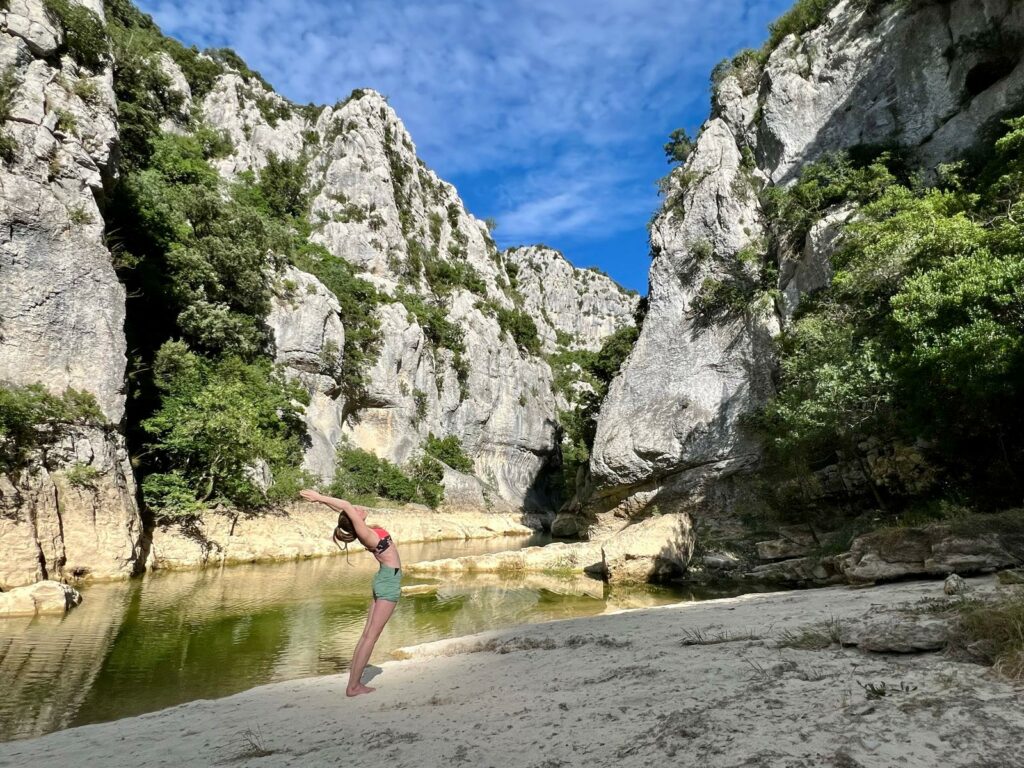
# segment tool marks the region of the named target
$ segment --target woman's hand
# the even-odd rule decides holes
[[[324,498],[319,492],[309,489],[302,489],[299,494],[303,499],[311,502],[318,503]]]

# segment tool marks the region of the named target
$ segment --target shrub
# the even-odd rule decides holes
[[[435,508],[443,499],[443,488],[439,485],[444,472],[438,463],[425,457],[412,463],[408,474],[392,463],[364,450],[343,445],[339,448],[335,476],[329,490],[332,495],[371,503],[380,498],[406,503],[419,501]]]
[[[956,628],[951,641],[951,647],[972,658],[994,667],[995,671],[1012,680],[1024,680],[1024,596],[1016,593],[991,602],[967,601],[959,606]]]
[[[345,339],[342,372],[342,382],[347,408],[355,408],[365,400],[368,371],[379,352],[381,341],[376,310],[383,299],[372,283],[356,276],[354,268],[346,260],[335,257],[320,245],[309,244],[300,248],[293,261],[297,267],[314,275],[338,298],[341,318],[345,331]]]
[[[835,4],[837,0],[797,0],[794,6],[775,21],[769,25],[769,39],[766,44],[766,48],[770,51],[778,47],[784,38],[791,34],[800,35],[815,28],[823,23],[828,13]]]
[[[47,15],[64,29],[64,40],[63,47],[76,62],[95,71],[103,67],[110,56],[110,44],[103,22],[96,13],[82,5],[64,0],[45,0],[44,5]]]
[[[70,485],[77,488],[94,489],[96,482],[102,473],[91,465],[80,462],[76,462],[69,467],[65,472],[65,477]]]
[[[533,355],[539,355],[541,351],[541,344],[536,325],[533,319],[522,310],[506,308],[492,303],[491,307],[502,331],[510,337],[523,352]]]
[[[59,396],[51,394],[40,383],[24,386],[0,385],[0,470],[7,472],[23,467],[35,452],[57,442],[76,427],[105,427],[107,422],[92,394],[69,388]]]
[[[436,437],[430,432],[424,446],[424,453],[435,458],[457,471],[469,474],[473,473],[474,465],[472,459],[466,454],[459,436],[451,435],[442,439]]]
[[[412,420],[414,425],[418,426],[426,416],[427,412],[427,393],[417,388],[413,390],[412,394],[414,406],[414,412]]]
[[[841,189],[847,198],[863,203],[855,220],[846,226],[842,243],[832,258],[835,273],[830,286],[801,303],[801,312],[780,339],[780,370],[777,395],[753,422],[766,437],[769,473],[801,482],[815,469],[837,461],[861,467],[868,478],[866,446],[919,445],[923,460],[937,472],[938,481],[926,485],[910,481],[849,489],[849,501],[895,510],[925,501],[937,493],[951,494],[986,510],[1019,501],[1018,477],[1024,460],[1024,299],[1019,290],[1024,273],[1019,244],[1024,237],[1019,221],[1024,208],[1024,120],[1010,120],[987,168],[946,188],[914,189],[898,184],[880,164],[859,171],[841,164],[840,182],[808,184],[798,198],[811,201],[790,218],[800,228],[824,189]]]
[[[677,128],[670,134],[668,142],[664,146],[666,157],[669,163],[685,163],[694,147],[694,142],[687,132],[684,128]]]
[[[163,396],[158,410],[141,424],[151,439],[148,449],[154,453],[156,466],[164,471],[153,472],[142,487],[147,505],[164,515],[191,514],[199,506],[220,502],[243,509],[257,508],[268,504],[268,497],[253,478],[253,467],[265,461],[274,475],[294,473],[301,461],[306,435],[301,406],[309,397],[300,386],[288,384],[266,359],[248,363],[233,355],[210,360],[193,353],[184,343],[171,341],[162,345],[154,363],[155,381]]]

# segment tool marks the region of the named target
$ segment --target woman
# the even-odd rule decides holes
[[[373,554],[380,564],[379,570],[373,580],[373,599],[362,635],[357,644],[350,667],[350,675],[346,693],[349,697],[373,692],[375,688],[364,686],[361,681],[362,674],[368,662],[375,644],[395,609],[400,596],[401,565],[397,549],[386,529],[368,526],[365,522],[366,510],[356,507],[345,500],[329,497],[309,489],[300,491],[301,498],[311,502],[324,504],[339,513],[338,527],[334,531],[334,542],[348,542],[357,538],[364,547]]]

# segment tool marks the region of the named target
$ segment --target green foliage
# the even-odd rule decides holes
[[[430,432],[424,446],[424,453],[437,459],[457,471],[465,473],[472,473],[474,466],[472,459],[466,454],[461,441],[457,435],[450,435],[442,439],[436,437]]]
[[[449,260],[442,259],[436,255],[436,249],[432,249],[423,260],[424,275],[432,291],[438,295],[447,295],[457,288],[461,288],[478,295],[486,295],[486,283],[473,266],[466,261],[453,258]]]
[[[885,189],[898,181],[891,169],[900,165],[899,156],[889,152],[883,152],[865,162],[857,162],[847,153],[832,154],[805,166],[796,182],[786,187],[769,187],[764,194],[763,206],[770,230],[779,250],[796,252],[802,249],[807,234],[811,227],[829,207],[842,203],[861,203],[874,199]]]
[[[425,391],[415,388],[412,393],[414,404],[414,409],[413,424],[418,426],[426,416],[427,412],[427,395]]]
[[[203,56],[194,46],[187,48],[174,39],[164,36],[150,16],[141,12],[128,0],[104,0],[105,15],[113,29],[119,30],[123,45],[127,34],[136,46],[148,48],[151,52],[162,51],[168,54],[180,68],[189,86],[194,99],[201,100],[211,91],[216,79],[225,70],[222,65],[208,56]]]
[[[20,84],[17,76],[16,67],[12,64],[4,68],[0,74],[0,122],[6,122],[10,117],[16,94]]]
[[[562,480],[564,496],[571,497],[574,491],[577,471],[588,462],[596,433],[596,417],[609,385],[627,358],[639,334],[639,330],[633,326],[624,326],[606,338],[600,350],[596,353],[583,350],[559,352],[549,358],[554,374],[554,386],[570,403],[571,409],[559,412],[559,420],[562,430]],[[583,387],[573,386],[573,382],[582,382]]]
[[[208,161],[224,151],[223,137],[207,129],[188,135],[161,134],[150,140],[149,167],[127,176],[120,191],[121,212],[138,241],[136,247],[147,256],[144,267],[174,310],[179,332],[198,348],[213,353],[226,349],[250,358],[264,348],[267,338],[263,320],[269,308],[268,267],[279,265],[275,253],[287,253],[291,247],[290,234],[284,224],[266,213],[274,205],[262,202],[242,185],[231,198],[226,198],[220,178]]]
[[[541,344],[536,325],[533,319],[526,313],[518,309],[512,309],[488,302],[488,307],[492,312],[503,332],[509,336],[523,352],[533,355],[539,355],[541,351]]]
[[[101,475],[100,471],[91,465],[80,462],[76,462],[69,467],[64,473],[67,481],[72,487],[84,489],[95,489],[96,482]]]
[[[864,203],[855,221],[846,227],[842,244],[832,259],[835,273],[831,286],[803,302],[799,316],[782,337],[779,392],[755,421],[767,438],[770,471],[804,483],[814,468],[838,461],[866,467],[865,446],[919,446],[933,481],[921,481],[920,463],[910,462],[874,490],[869,500],[892,510],[941,494],[954,494],[982,507],[996,507],[1020,500],[1020,470],[1024,459],[1024,247],[1024,119],[1008,121],[1006,134],[996,143],[992,161],[975,179],[961,178],[947,188],[913,189],[898,184],[877,166],[867,174],[868,185],[847,184],[845,194]],[[803,213],[782,220],[797,228],[806,227]]]
[[[442,466],[427,456],[411,463],[409,474],[390,462],[364,450],[343,446],[338,451],[335,476],[328,492],[333,496],[372,503],[378,498],[405,503],[414,502],[423,503],[436,508],[443,500],[443,487],[439,484],[444,472]]]
[[[821,25],[825,20],[828,13],[835,4],[837,0],[797,0],[793,7],[769,25],[769,39],[766,45],[768,51],[774,50],[789,34],[801,35]]]
[[[80,78],[73,83],[72,92],[88,105],[95,105],[99,103],[100,97],[99,90],[94,80],[87,78]]]
[[[436,347],[445,348],[462,355],[465,351],[464,334],[462,328],[448,320],[448,311],[442,303],[429,301],[418,295],[400,291],[398,297],[401,302],[423,330],[428,341]]]
[[[685,163],[694,147],[694,142],[687,132],[684,128],[677,128],[671,132],[668,142],[664,146],[665,155],[669,163]]]
[[[78,63],[95,71],[103,68],[110,55],[110,43],[103,22],[96,13],[82,5],[64,0],[45,0],[44,7],[48,16],[64,30],[63,48]]]
[[[348,408],[354,408],[365,401],[368,370],[376,359],[381,344],[379,320],[376,315],[376,309],[382,301],[382,297],[372,283],[358,277],[350,263],[334,256],[321,246],[309,244],[300,249],[293,259],[295,266],[314,275],[338,298],[341,318],[345,331],[345,338],[342,369],[343,375],[342,386]]]
[[[224,47],[205,51],[206,55],[223,65],[237,71],[240,76],[248,82],[257,82],[265,91],[273,91],[273,87],[260,73],[249,68],[245,62],[233,49]]]
[[[151,149],[150,140],[159,134],[161,122],[165,119],[180,121],[183,104],[183,96],[173,89],[169,79],[159,66],[158,54],[164,38],[148,16],[143,16],[126,0],[106,0],[105,5],[113,51],[114,92],[117,100],[120,147],[119,165],[122,172],[139,169],[147,164]]]
[[[751,316],[759,311],[765,311],[770,308],[777,292],[776,288],[778,275],[774,259],[750,245],[731,258],[722,260],[713,253],[709,258],[716,262],[715,276],[705,278],[691,304],[690,311],[699,324],[705,327],[713,322]]]
[[[19,84],[14,65],[9,65],[0,74],[0,123],[6,122],[10,118],[10,113]],[[16,139],[6,130],[0,130],[0,158],[6,163],[14,162],[17,146]]]
[[[40,384],[14,386],[0,384],[0,471],[8,472],[22,468],[36,451],[43,451],[77,427],[107,427],[107,422],[91,393],[68,389],[59,396],[51,394]]]
[[[301,404],[309,401],[303,388],[287,384],[266,359],[248,363],[231,354],[212,360],[191,352],[184,343],[171,341],[161,346],[154,363],[155,381],[163,396],[160,408],[141,425],[152,440],[148,447],[162,471],[150,473],[143,485],[144,499],[149,507],[168,517],[192,514],[199,507],[218,502],[244,509],[261,508],[271,500],[257,482],[255,468],[265,461],[275,478],[280,473],[292,479],[302,458],[305,433]]]
[[[303,217],[307,214],[309,205],[309,195],[304,189],[306,177],[307,159],[304,155],[292,160],[281,158],[271,152],[264,167],[260,170],[258,188],[260,194],[265,202],[268,212],[273,216],[283,220]]]

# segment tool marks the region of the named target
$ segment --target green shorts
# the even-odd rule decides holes
[[[399,568],[395,568],[390,566],[381,565],[378,572],[373,579],[373,595],[374,599],[382,599],[397,603],[400,597],[401,572]]]

